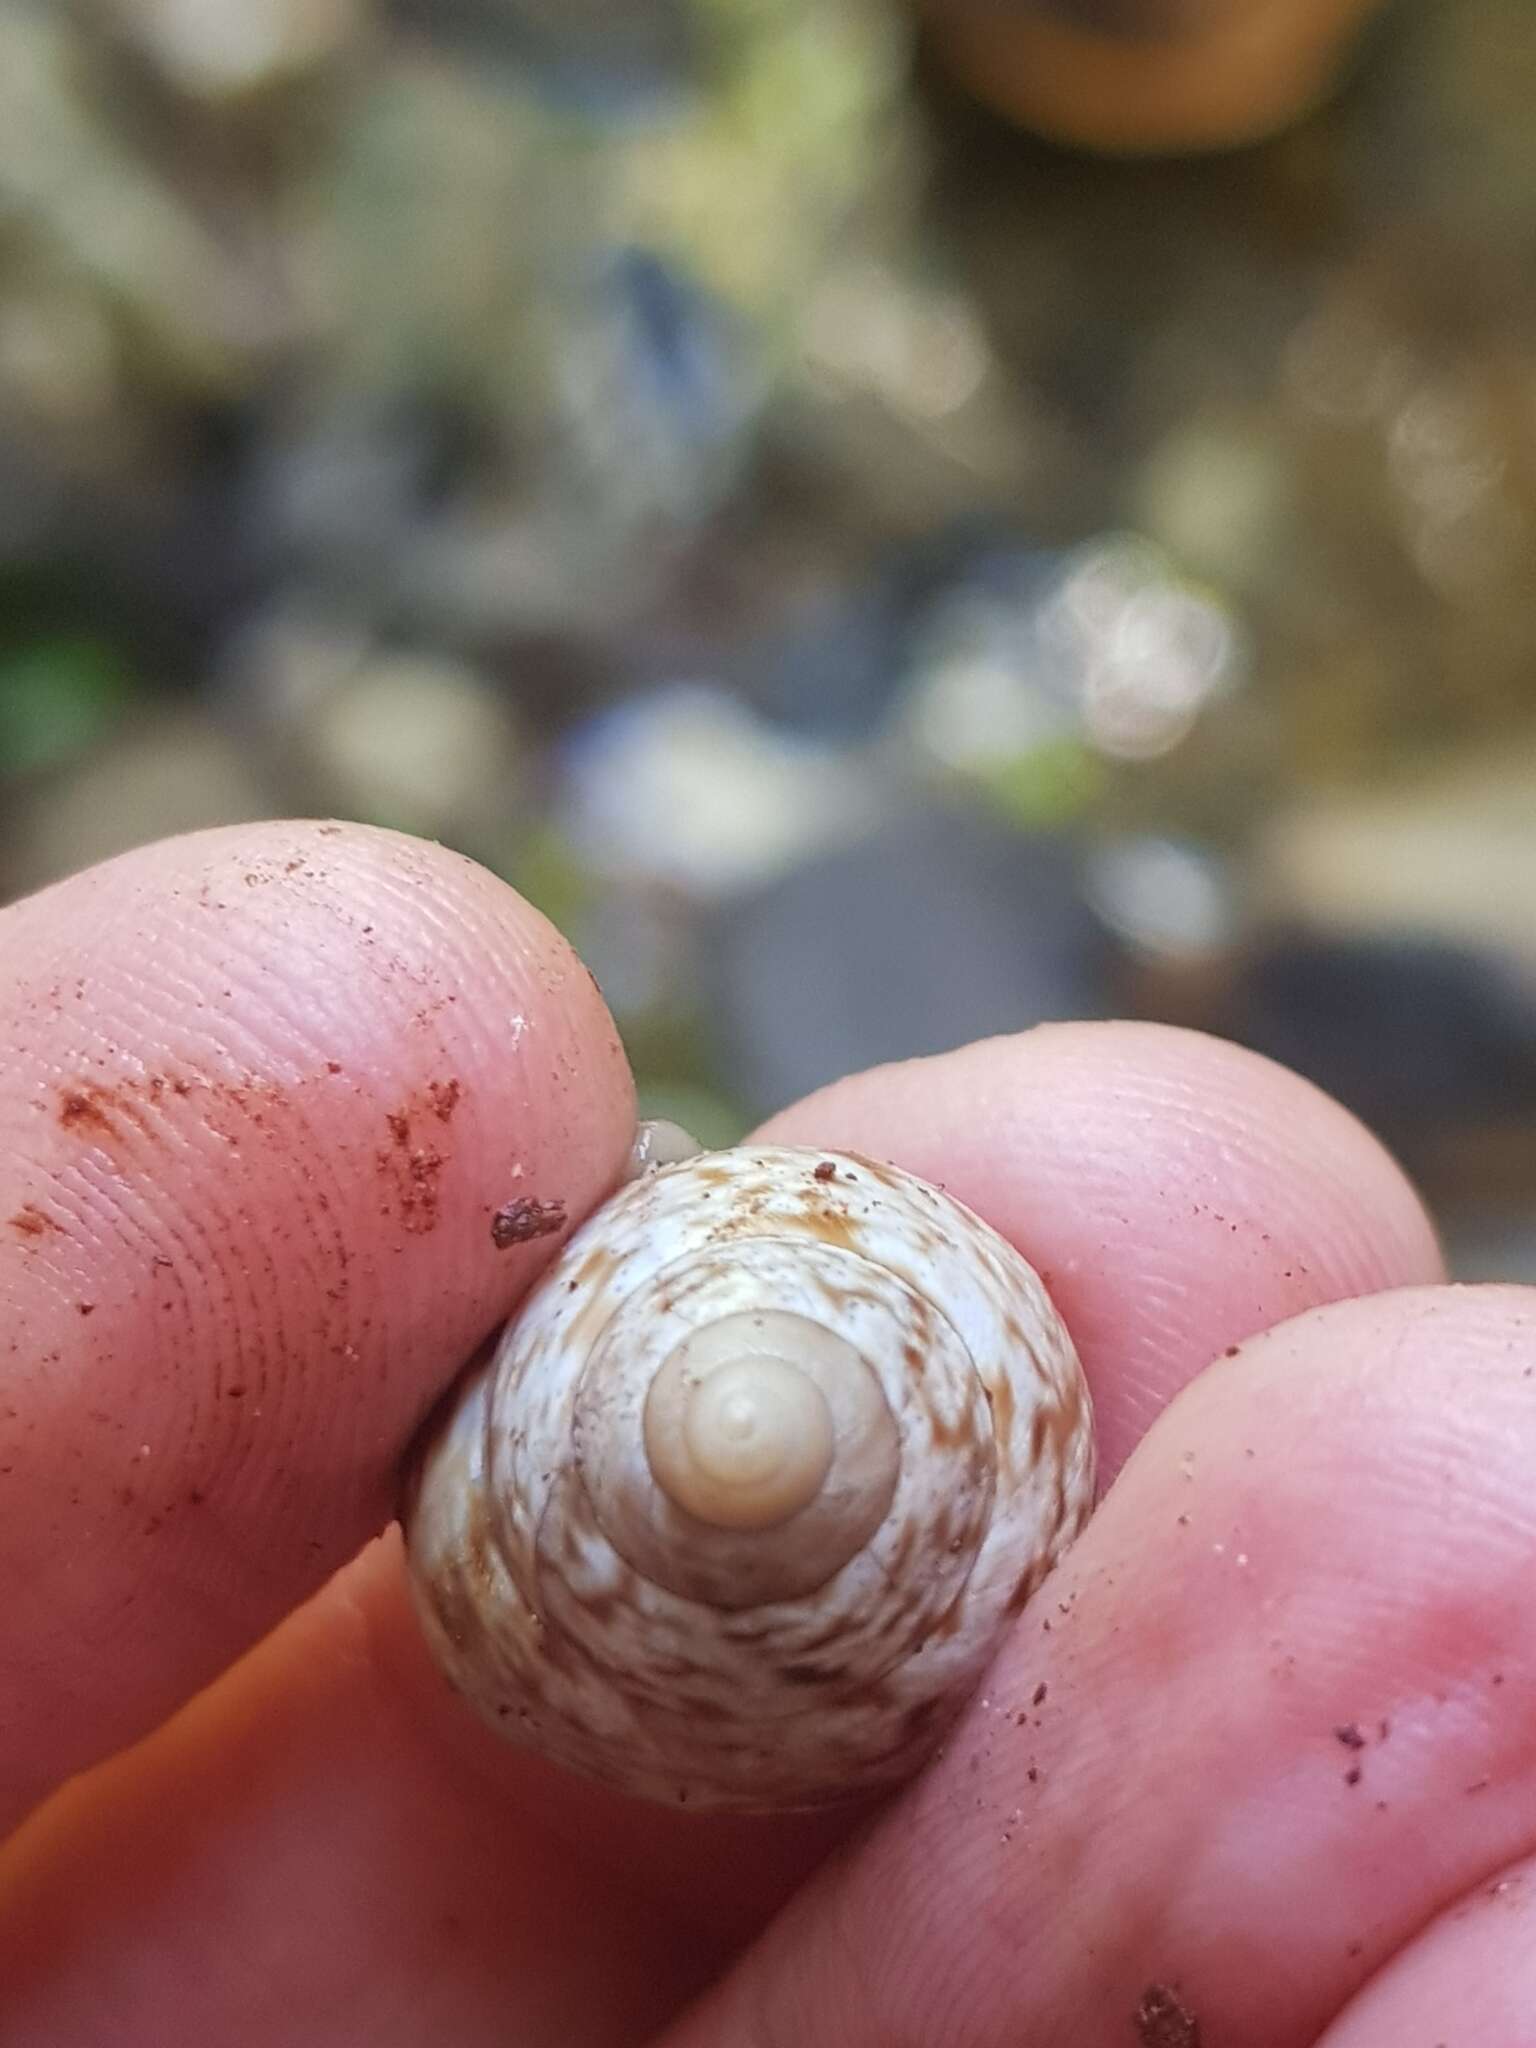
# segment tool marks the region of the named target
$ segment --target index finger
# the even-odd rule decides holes
[[[150,1728],[305,1598],[389,1519],[404,1446],[436,1393],[621,1170],[635,1114],[628,1068],[596,986],[555,931],[508,888],[464,858],[393,834],[326,824],[277,824],[208,833],[139,850],[0,914],[0,1571],[0,1827],[60,1778]],[[498,1249],[491,1220],[511,1200],[525,1241]]]

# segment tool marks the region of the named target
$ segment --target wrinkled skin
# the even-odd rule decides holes
[[[1528,1858],[1536,1848],[1536,1619],[1528,1588],[1536,1515],[1536,1296],[1517,1288],[1449,1289],[1419,1201],[1373,1140],[1307,1084],[1234,1048],[1171,1030],[1118,1024],[1053,1028],[850,1079],[773,1120],[771,1135],[888,1156],[949,1188],[1013,1240],[1048,1279],[1094,1382],[1108,1494],[1078,1547],[1025,1611],[958,1734],[920,1779],[880,1811],[814,1821],[710,1822],[609,1797],[500,1746],[440,1683],[408,1612],[392,1515],[401,1460],[425,1411],[560,1241],[492,1242],[491,1219],[516,1194],[585,1214],[620,1174],[634,1125],[632,1086],[602,1001],[561,940],[502,884],[451,853],[359,828],[271,824],[142,850],[0,914],[0,1793],[0,2043],[67,2048],[167,2043],[574,2048],[1001,2048],[1165,2042],[1239,2048],[1529,2041],[1536,1977]]]

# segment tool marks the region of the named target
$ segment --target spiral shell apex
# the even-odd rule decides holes
[[[825,1804],[899,1780],[918,1766],[973,1689],[1008,1623],[1088,1516],[1094,1486],[1090,1405],[1072,1343],[1032,1268],[961,1204],[912,1176],[852,1155],[751,1145],[663,1166],[626,1186],[573,1236],[423,1453],[406,1519],[414,1598],[441,1667],[481,1714],[513,1739],[628,1792],[692,1806],[757,1810]]]

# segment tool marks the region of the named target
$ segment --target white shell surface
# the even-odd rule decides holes
[[[1090,1400],[1072,1344],[1037,1276],[1017,1252],[962,1205],[909,1174],[847,1154],[751,1145],[667,1166],[625,1187],[572,1237],[423,1456],[406,1522],[415,1598],[437,1657],[452,1681],[494,1727],[576,1770],[642,1796],[706,1807],[765,1809],[828,1803],[910,1774],[964,1703],[1015,1615],[1087,1517],[1094,1487]],[[684,1337],[718,1318],[758,1310],[808,1317],[845,1339],[879,1387],[900,1447],[894,1481],[871,1491],[855,1444],[839,1445],[818,1500],[776,1528],[722,1529],[692,1520],[646,1477],[642,1418],[650,1383]]]

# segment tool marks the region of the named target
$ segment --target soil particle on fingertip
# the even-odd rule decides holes
[[[1142,2048],[1201,2048],[1201,2033],[1198,2021],[1172,1989],[1155,1983],[1144,1992],[1134,2014],[1137,2038]]]
[[[414,1098],[384,1118],[392,1143],[376,1155],[377,1170],[393,1197],[390,1209],[407,1232],[419,1235],[430,1234],[438,1225],[441,1201],[441,1182],[450,1158],[432,1144],[420,1142],[418,1119],[428,1113],[444,1124],[450,1119],[458,1094],[445,1092],[445,1084],[434,1082],[424,1098]]]
[[[440,1122],[447,1123],[451,1120],[463,1093],[461,1082],[455,1078],[429,1082],[427,1092],[432,1112]]]
[[[559,1199],[544,1201],[530,1197],[519,1197],[503,1205],[492,1218],[491,1233],[493,1243],[499,1250],[557,1233],[566,1226],[565,1204]]]
[[[61,1226],[48,1216],[35,1205],[30,1203],[25,1205],[9,1219],[9,1226],[19,1236],[34,1239],[61,1230]]]
[[[111,1097],[106,1090],[96,1086],[84,1085],[60,1090],[58,1121],[66,1129],[92,1129],[105,1134],[113,1133],[115,1128],[106,1112]]]

